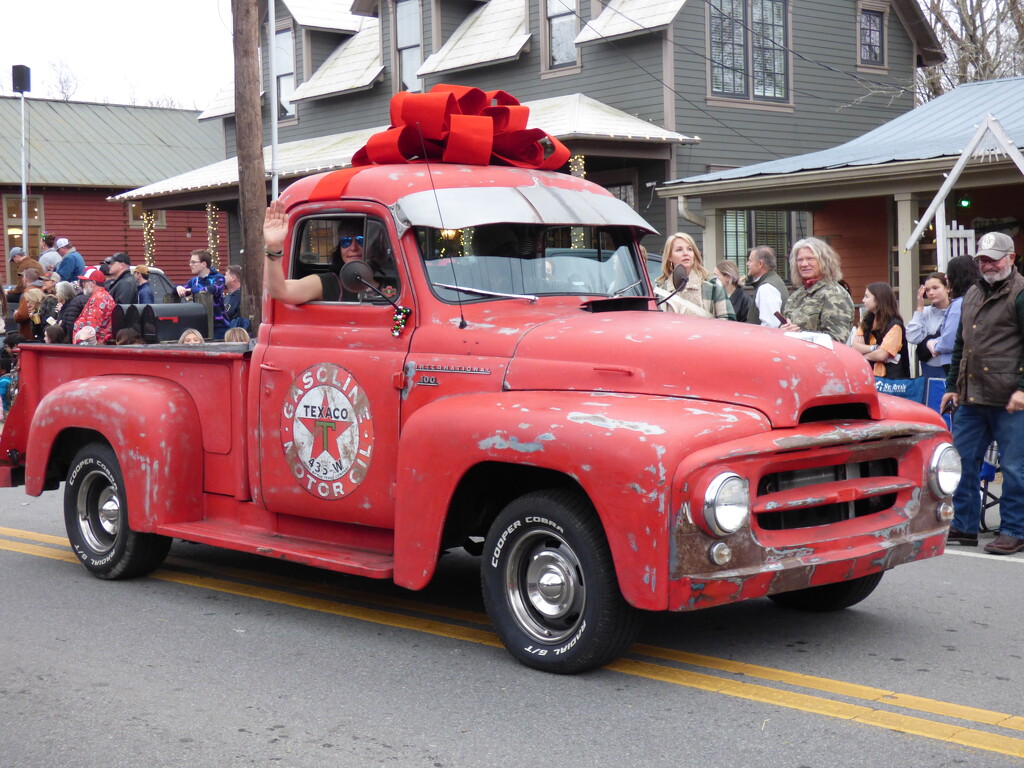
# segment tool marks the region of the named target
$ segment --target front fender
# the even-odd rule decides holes
[[[600,393],[552,392],[508,392],[458,396],[437,401],[414,412],[403,428],[399,454],[395,530],[395,582],[415,590],[424,587],[433,576],[446,515],[458,482],[471,468],[483,462],[502,462],[554,470],[574,478],[588,495],[604,527],[624,598],[639,609],[665,610],[668,598],[669,516],[672,497],[671,481],[677,465],[687,451],[770,429],[764,417],[750,410],[674,398]]]
[[[139,376],[118,375],[82,378],[62,384],[52,390],[41,400],[31,422],[26,459],[26,493],[38,496],[43,490],[48,463],[61,432],[75,428],[96,432],[110,444],[117,455],[124,481],[131,528],[140,531],[152,530],[156,524],[193,519],[201,507],[203,480],[201,425],[195,404],[185,388],[171,381]]]

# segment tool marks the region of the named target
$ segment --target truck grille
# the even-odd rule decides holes
[[[874,514],[891,508],[896,502],[898,492],[913,484],[897,475],[898,465],[896,458],[884,458],[867,461],[782,471],[766,475],[758,482],[756,497],[753,501],[754,522],[763,530],[784,530],[816,527]]]

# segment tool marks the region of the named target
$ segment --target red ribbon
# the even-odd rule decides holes
[[[390,109],[392,127],[371,137],[365,146],[356,152],[352,160],[352,166],[433,161],[479,165],[489,164],[551,170],[559,168],[569,160],[570,152],[566,146],[543,130],[526,128],[530,109],[505,91],[484,91],[473,87],[439,84],[426,93],[399,92],[392,98]],[[545,138],[551,144],[551,151],[548,155],[542,142]]]

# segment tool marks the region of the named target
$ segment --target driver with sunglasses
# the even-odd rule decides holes
[[[338,274],[342,266],[352,261],[364,261],[364,239],[361,229],[349,222],[342,222],[337,233],[338,242],[332,253],[332,267],[330,271],[311,274],[296,279],[286,279],[282,271],[274,263],[281,258],[283,245],[287,232],[287,218],[284,207],[279,201],[274,200],[267,209],[264,225],[264,234],[266,249],[265,280],[269,295],[275,299],[296,305],[314,301],[357,301],[359,296],[343,290]]]

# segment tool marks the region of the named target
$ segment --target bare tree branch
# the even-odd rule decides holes
[[[49,91],[51,95],[64,101],[70,101],[79,87],[79,82],[66,61],[62,60],[57,62],[51,62],[50,67],[54,77],[54,84],[50,86]]]
[[[920,101],[926,101],[936,97],[962,83],[980,81],[1024,74],[1024,53],[1021,48],[1024,37],[1024,0],[921,0],[925,14],[935,29],[947,58],[943,64],[921,70],[917,78],[916,89]]]

